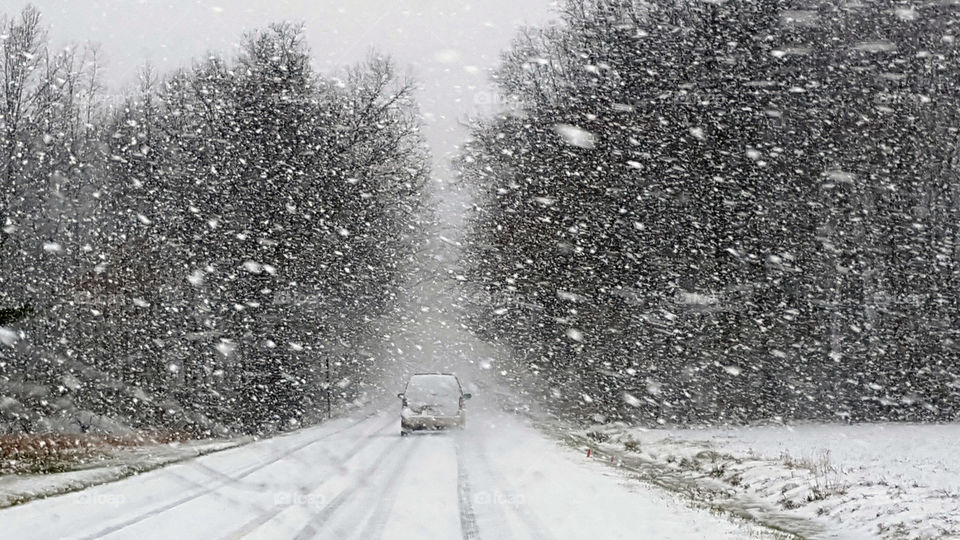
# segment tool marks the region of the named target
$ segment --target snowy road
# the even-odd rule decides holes
[[[0,511],[0,529],[4,538],[337,538],[535,538],[739,538],[764,535],[756,527],[689,507],[671,496],[649,488],[548,439],[515,416],[475,406],[466,431],[400,437],[397,411],[391,407],[389,411],[360,413],[310,429],[191,460],[125,480]]]

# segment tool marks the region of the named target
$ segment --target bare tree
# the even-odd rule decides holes
[[[40,23],[41,17],[39,11],[29,5],[20,13],[19,17],[8,20],[0,20],[0,35],[5,36],[0,43],[0,127],[0,176],[5,186],[9,183],[14,166],[13,159],[17,154],[25,124],[25,119],[32,113],[31,108],[36,97],[32,84],[39,71],[46,42],[46,35]]]

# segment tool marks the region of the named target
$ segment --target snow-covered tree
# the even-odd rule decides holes
[[[958,408],[958,277],[956,152],[958,93],[946,76],[959,68],[952,28],[960,19],[956,6],[939,4],[907,9],[895,2],[801,4],[789,1],[711,2],[568,0],[559,25],[523,30],[495,76],[503,94],[520,106],[511,113],[479,122],[460,160],[463,176],[482,192],[472,223],[470,281],[487,292],[471,319],[474,329],[513,348],[517,373],[535,372],[547,402],[587,413],[673,421],[742,420],[770,417],[953,418]]]
[[[17,84],[37,100],[29,123],[35,139],[8,126],[4,149],[29,155],[8,176],[5,237],[4,326],[27,336],[2,350],[10,396],[22,405],[6,415],[8,422],[71,422],[84,410],[132,427],[166,427],[202,434],[225,430],[260,431],[300,425],[320,418],[329,384],[337,402],[355,397],[369,358],[356,354],[370,338],[368,324],[394,303],[402,269],[413,253],[428,166],[410,81],[398,75],[390,60],[375,56],[333,78],[312,71],[301,24],[279,23],[244,36],[237,58],[213,56],[167,76],[145,66],[137,89],[119,106],[95,115],[95,64],[86,65],[73,53],[56,60],[44,60],[45,42],[36,12],[29,8],[22,16],[37,35],[16,46],[38,57]],[[25,232],[26,218],[40,228],[36,235]]]

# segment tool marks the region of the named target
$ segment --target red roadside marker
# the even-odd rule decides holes
[[[587,458],[591,457],[591,450],[592,449],[588,448],[586,456]]]

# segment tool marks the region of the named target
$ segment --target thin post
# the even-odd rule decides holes
[[[332,418],[331,401],[330,369],[329,355],[326,355],[325,361],[326,365],[326,399],[327,413],[328,419]]]

